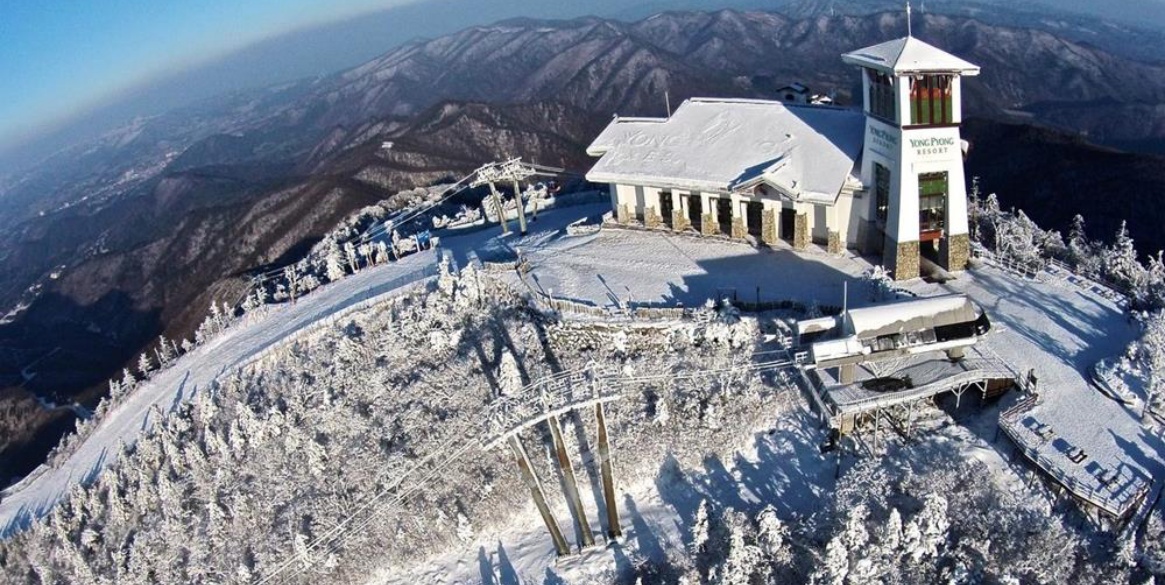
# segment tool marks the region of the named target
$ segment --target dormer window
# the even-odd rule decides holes
[[[911,125],[945,125],[954,123],[952,91],[953,80],[951,75],[930,74],[913,76],[910,80],[911,86],[910,98],[911,118]]]
[[[893,123],[897,122],[893,81],[892,76],[870,69],[866,69],[869,82],[869,113],[873,115]]]

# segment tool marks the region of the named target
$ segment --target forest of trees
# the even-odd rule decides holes
[[[374,569],[399,565],[467,540],[477,528],[503,522],[529,498],[507,453],[474,451],[484,409],[540,376],[592,364],[632,374],[671,373],[673,378],[610,405],[623,482],[641,481],[663,474],[686,476],[711,455],[729,459],[754,430],[790,414],[797,390],[784,376],[743,372],[688,378],[685,374],[748,363],[760,346],[760,328],[770,326],[727,307],[707,307],[689,322],[648,327],[599,326],[557,321],[489,277],[442,264],[442,275],[431,288],[361,311],[322,331],[291,342],[282,351],[202,392],[161,421],[88,486],[79,488],[28,529],[0,543],[0,583],[254,583],[277,574],[288,582],[361,582]],[[854,464],[811,516],[789,515],[766,503],[732,509],[708,496],[696,512],[684,551],[668,551],[667,558],[635,558],[632,578],[647,583],[1005,583],[1144,582],[1165,571],[1165,523],[1158,508],[1136,538],[1121,542],[1081,521],[1076,509],[1033,480],[1015,489],[1013,477],[962,455],[945,441],[922,441]],[[991,251],[1034,263],[1057,257],[1081,272],[1129,290],[1146,333],[1132,353],[1159,374],[1165,358],[1161,254],[1141,262],[1126,235],[1105,246],[1086,238],[1081,221],[1067,240],[1034,226],[1021,212],[1002,212],[992,196],[975,207],[977,237]],[[284,274],[287,299],[374,263],[379,249],[362,252],[340,233],[324,239],[299,270]],[[231,307],[214,306],[195,340],[163,341],[111,387],[113,404],[158,368],[173,367],[185,352],[238,320]],[[594,481],[590,422],[573,413],[563,421],[572,452],[582,452],[581,481]],[[541,477],[553,477],[549,438],[536,426],[523,435]],[[871,296],[893,296],[885,274],[870,273]],[[436,476],[425,464],[445,451],[453,456]],[[419,465],[415,478],[398,483],[404,472]],[[265,298],[257,298],[247,309],[260,312]]]

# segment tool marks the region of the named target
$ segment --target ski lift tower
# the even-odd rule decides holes
[[[520,158],[515,158],[499,163],[492,163],[482,166],[474,173],[474,177],[470,185],[476,187],[488,183],[495,208],[498,212],[504,235],[508,234],[509,230],[505,211],[496,188],[496,183],[511,182],[513,186],[518,216],[520,234],[524,236],[527,232],[527,228],[523,202],[519,183],[540,172],[536,167],[522,162]]]

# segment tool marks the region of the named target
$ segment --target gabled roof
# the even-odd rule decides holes
[[[832,203],[848,182],[862,151],[865,117],[860,111],[824,106],[794,106],[779,101],[695,98],[685,101],[670,118],[615,118],[587,149],[588,155],[601,157],[586,177],[593,182],[641,185],[710,192],[742,191],[764,183],[793,199]]]
[[[845,63],[873,69],[886,73],[899,74],[918,72],[950,72],[970,76],[978,75],[980,71],[979,67],[911,36],[909,36],[843,54],[842,58]]]

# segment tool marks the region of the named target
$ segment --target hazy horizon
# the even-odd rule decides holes
[[[191,6],[143,4],[134,0],[120,0],[70,11],[31,1],[0,9],[10,17],[0,21],[0,31],[8,46],[0,56],[0,75],[11,82],[12,93],[0,101],[0,172],[44,155],[72,141],[91,137],[135,116],[154,115],[216,95],[340,71],[383,53],[413,38],[447,34],[466,27],[519,16],[568,19],[588,15],[633,19],[666,9],[777,8],[790,0],[630,0],[598,0],[581,5],[560,0],[344,0],[341,7],[328,6],[326,11],[304,0],[262,0],[240,4],[216,0]],[[1094,0],[1046,0],[1040,4],[1125,19],[1161,8],[1159,20],[1165,25],[1165,0],[1142,0],[1113,7]],[[932,5],[946,4],[943,0],[932,0]]]

